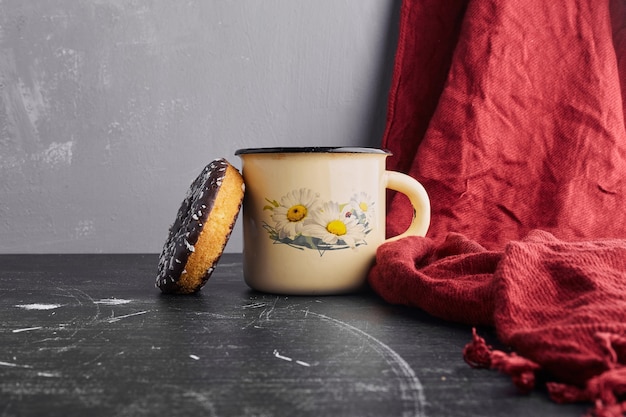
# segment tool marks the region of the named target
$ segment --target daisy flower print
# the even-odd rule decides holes
[[[351,208],[350,214],[358,216],[366,224],[370,224],[374,218],[375,214],[374,203],[373,199],[365,192],[359,192],[361,193],[354,194],[350,200],[349,205]]]
[[[334,245],[343,244],[352,248],[356,247],[358,243],[364,243],[366,233],[363,224],[358,223],[356,218],[349,215],[347,211],[341,210],[339,204],[335,202],[325,202],[321,210],[316,211],[312,214],[311,219],[307,221],[303,228],[303,234],[319,239],[325,244],[330,246]]]
[[[274,228],[279,240],[287,238],[293,240],[300,234],[305,220],[309,217],[311,213],[317,209],[319,195],[308,189],[302,188],[303,189],[294,190],[282,197],[279,206],[274,201],[273,213],[271,217],[274,222]]]
[[[269,204],[265,206],[264,210],[270,211],[269,220],[262,225],[275,244],[284,244],[301,250],[312,249],[318,250],[321,256],[326,250],[333,250],[351,248],[366,244],[366,236],[370,232],[374,213],[372,200],[365,192],[356,193],[349,199],[342,203],[331,201],[322,201],[318,193],[306,188],[300,188],[289,192],[277,200],[265,197]]]

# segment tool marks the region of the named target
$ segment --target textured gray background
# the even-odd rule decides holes
[[[395,47],[399,1],[363,0],[154,0],[4,0],[0,2],[0,253],[101,252],[159,252],[187,187],[204,166],[214,158],[225,157],[240,168],[234,150],[244,147],[296,145],[379,145],[384,127],[387,95]],[[241,252],[242,241],[239,221],[226,251]]]

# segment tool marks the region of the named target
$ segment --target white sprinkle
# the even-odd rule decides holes
[[[308,367],[312,366],[308,363],[303,361],[297,360],[296,363],[303,366]]]
[[[190,252],[194,252],[195,250],[195,246],[190,244],[185,238],[184,241],[184,242],[187,248]]]
[[[199,220],[198,214],[197,216],[195,213],[192,215],[192,219],[197,221],[198,220]]]
[[[189,355],[189,356],[191,359],[198,360],[200,359],[200,357],[196,355],[192,354]]]
[[[21,308],[27,310],[49,310],[58,308],[62,306],[63,305],[57,304],[26,304],[22,305],[16,305],[15,307]]]
[[[42,329],[44,327],[39,326],[37,327],[33,327],[17,329],[12,330],[12,333],[19,333],[29,331]]]

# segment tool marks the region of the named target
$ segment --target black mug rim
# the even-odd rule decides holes
[[[321,146],[313,146],[309,147],[270,147],[248,148],[237,149],[234,155],[263,154],[294,153],[314,154],[323,153],[346,153],[369,154],[376,154],[391,155],[392,153],[385,149],[370,147],[342,146],[329,147]]]

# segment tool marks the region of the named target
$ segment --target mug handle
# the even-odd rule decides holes
[[[403,233],[385,240],[385,242],[391,242],[409,236],[425,236],[429,227],[431,214],[430,201],[427,193],[424,187],[415,179],[408,175],[394,171],[385,171],[384,181],[385,187],[402,193],[407,196],[413,208],[414,212],[413,218],[407,230]]]

